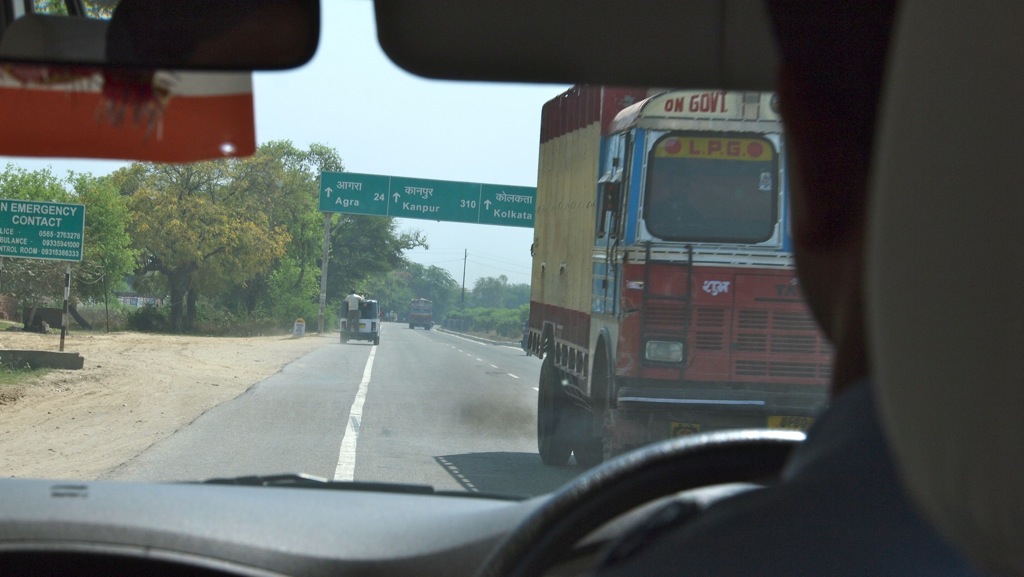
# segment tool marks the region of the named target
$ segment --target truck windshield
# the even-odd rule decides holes
[[[670,133],[660,138],[651,150],[649,157],[644,213],[648,232],[661,239],[677,241],[755,243],[767,241],[772,237],[777,219],[779,161],[773,145],[768,139],[749,135],[705,134]]]

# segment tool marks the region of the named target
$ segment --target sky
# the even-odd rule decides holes
[[[365,0],[326,0],[322,2],[323,24],[319,48],[312,62],[294,71],[255,73],[253,85],[257,141],[288,140],[301,149],[318,142],[336,149],[349,172],[510,185],[536,186],[541,107],[564,90],[566,85],[522,85],[433,81],[404,72],[386,58],[376,40],[372,2]],[[470,289],[478,278],[505,275],[511,283],[530,283],[532,229],[405,219],[397,219],[399,230],[420,230],[426,237],[429,248],[409,251],[406,256],[414,262],[446,268],[461,285],[465,266],[465,286]],[[11,162],[31,170],[50,166],[59,177],[69,170],[99,175],[111,172],[126,163],[89,160],[0,158],[2,165]]]

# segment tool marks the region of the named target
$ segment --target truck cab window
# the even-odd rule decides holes
[[[767,139],[746,135],[669,133],[658,140],[650,153],[648,169],[648,183],[644,213],[648,230],[660,239],[693,242],[726,242],[757,243],[772,238],[777,220],[778,188],[778,161],[772,143]]]

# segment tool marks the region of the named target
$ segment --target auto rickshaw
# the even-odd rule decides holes
[[[379,338],[381,322],[378,301],[368,299],[359,305],[359,318],[358,323],[349,323],[348,306],[347,302],[343,302],[340,317],[340,343],[346,343],[350,340],[359,340],[370,341],[375,345],[379,345]]]

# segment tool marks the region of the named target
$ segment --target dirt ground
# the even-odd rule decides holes
[[[158,335],[138,333],[76,333],[66,336],[64,351],[80,353],[85,359],[83,370],[53,370],[34,383],[6,391],[0,399],[0,476],[93,479],[116,467],[187,424],[212,407],[236,397],[255,384],[279,371],[285,364],[334,340],[311,333],[301,338],[284,336],[235,338]],[[0,331],[0,349],[59,350],[59,335]]]

